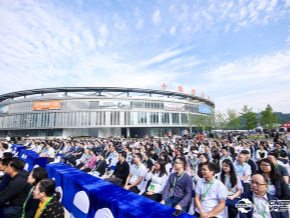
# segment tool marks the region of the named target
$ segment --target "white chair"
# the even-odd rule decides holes
[[[36,168],[40,167],[39,166],[37,163],[36,165],[34,165],[33,169]]]
[[[80,217],[85,218],[88,216],[89,206],[90,206],[89,199],[85,191],[80,191],[74,196],[72,210],[71,209],[71,214],[70,218],[78,218]]]
[[[30,164],[26,163],[24,169],[26,171],[28,171],[29,165]]]
[[[59,203],[60,201],[60,204],[63,198],[63,194],[62,187],[61,186],[57,186],[55,189],[55,191],[60,193],[61,197],[60,195]]]
[[[108,208],[101,208],[103,209],[99,209],[95,214],[94,218],[114,218],[114,217],[111,212]]]

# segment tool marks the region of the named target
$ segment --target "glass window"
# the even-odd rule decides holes
[[[138,112],[138,121],[137,119],[138,125],[146,125],[147,123],[147,112]]]
[[[187,114],[181,114],[181,121],[182,125],[187,125],[188,124],[187,119]]]
[[[179,121],[179,114],[177,113],[172,113],[172,124],[175,125],[179,125],[180,124]]]
[[[158,113],[159,112],[150,112],[150,124],[159,124]]]
[[[161,120],[162,124],[168,124],[169,126],[170,122],[169,117],[169,113],[161,113]]]

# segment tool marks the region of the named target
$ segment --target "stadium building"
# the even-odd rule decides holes
[[[0,95],[0,136],[6,135],[38,137],[47,136],[56,136],[65,138],[69,136],[94,136],[98,137],[119,136],[143,137],[145,135],[162,137],[167,134],[181,134],[182,130],[194,128],[193,121],[198,116],[209,116],[212,112],[215,106],[214,102],[206,98],[180,92],[135,88],[107,87],[59,87],[57,88],[48,88],[19,91]]]

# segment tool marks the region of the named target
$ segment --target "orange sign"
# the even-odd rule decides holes
[[[43,101],[41,102],[34,102],[33,105],[33,110],[43,110],[56,109],[60,109],[61,102],[59,101]]]

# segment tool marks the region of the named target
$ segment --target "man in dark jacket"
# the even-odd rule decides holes
[[[8,166],[6,170],[7,174],[11,177],[11,180],[6,188],[1,192],[0,193],[0,205],[4,205],[7,202],[9,202],[9,205],[4,207],[4,217],[7,218],[17,218],[21,217],[22,209],[24,203],[29,192],[32,187],[31,185],[27,183],[28,175],[29,177],[29,172],[27,172],[23,171],[25,163],[24,161],[18,158],[12,158],[12,159]]]
[[[270,201],[275,201],[275,205],[279,204],[282,208],[283,207],[280,201],[275,197],[268,193],[267,192],[268,185],[267,180],[267,179],[264,175],[257,173],[252,175],[251,186],[251,191],[245,192],[241,195],[241,201],[243,201],[243,199],[247,199],[251,201],[252,203],[252,208],[249,207],[244,209],[249,212],[245,213],[246,212],[240,212],[240,218],[253,218],[257,217],[276,218],[288,218],[288,215],[286,211],[281,209],[277,211],[273,210],[270,211],[269,204]],[[240,202],[235,206],[239,207]],[[243,204],[245,203],[240,203]]]
[[[0,185],[0,192],[4,190],[7,186],[9,183],[11,179],[10,175],[6,173],[6,169],[11,161],[13,159],[11,158],[5,158],[0,161],[0,170],[5,173],[4,174],[2,177],[2,179]]]

